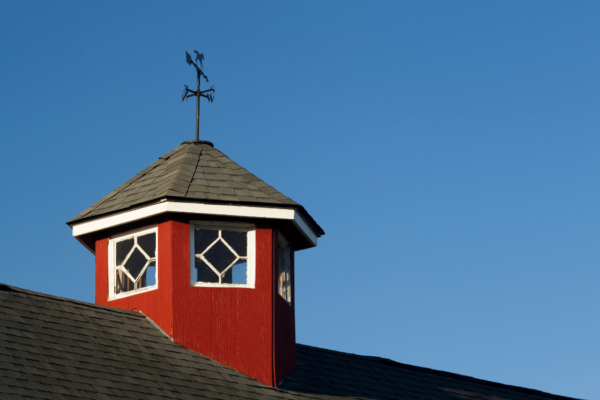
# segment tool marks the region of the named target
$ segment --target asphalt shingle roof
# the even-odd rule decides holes
[[[233,399],[410,399],[435,400],[458,399],[513,400],[564,400],[568,398],[531,390],[484,381],[464,376],[402,364],[386,359],[336,352],[297,344],[298,365],[285,379],[280,388],[271,388],[202,355],[175,344],[143,314],[46,295],[0,284],[0,399],[19,399]]]
[[[385,358],[355,355],[297,344],[297,366],[285,379],[279,389],[323,396],[327,395],[338,398],[399,399],[419,399],[428,400],[455,399],[472,400],[476,399],[495,400],[528,400],[571,399],[534,390],[482,380],[462,375],[399,363]]]
[[[322,230],[298,203],[281,193],[234,162],[206,141],[188,141],[164,155],[152,164],[68,222],[70,224],[130,209],[167,198],[235,204],[250,204],[297,208],[305,214],[319,233],[323,234]]]

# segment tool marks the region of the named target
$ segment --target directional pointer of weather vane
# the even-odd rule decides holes
[[[189,65],[193,65],[196,69],[197,73],[197,90],[195,91],[189,89],[187,85],[184,85],[184,91],[182,97],[182,101],[187,100],[187,98],[195,96],[197,97],[196,112],[197,110],[196,121],[196,140],[199,140],[199,124],[200,102],[200,97],[204,97],[208,99],[208,101],[213,102],[215,89],[214,86],[207,90],[203,91],[200,90],[200,85],[201,77],[205,78],[206,82],[208,82],[208,78],[203,71],[203,66],[202,62],[204,58],[203,54],[194,51],[196,55],[195,61],[193,61],[191,55],[186,51],[186,61]]]

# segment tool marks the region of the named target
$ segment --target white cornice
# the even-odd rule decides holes
[[[73,236],[77,237],[83,235],[136,221],[168,212],[209,215],[284,220],[291,221],[294,225],[312,245],[313,247],[317,245],[317,235],[309,226],[301,215],[295,209],[280,208],[225,205],[169,201],[164,201],[159,203],[133,210],[85,222],[72,224]]]

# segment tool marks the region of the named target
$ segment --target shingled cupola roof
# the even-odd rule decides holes
[[[195,203],[245,206],[294,210],[302,221],[297,221],[310,236],[314,237],[312,246],[316,245],[316,238],[324,234],[322,229],[300,204],[275,189],[233,161],[214,147],[210,141],[193,140],[185,142],[165,155],[71,220],[67,224],[74,228],[74,236],[79,236],[75,226],[85,223],[170,200],[181,202]],[[88,233],[81,229],[79,233]]]

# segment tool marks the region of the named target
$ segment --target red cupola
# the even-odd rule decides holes
[[[324,232],[302,206],[279,192],[229,159],[208,141],[184,142],[69,222],[74,236],[96,255],[96,278],[95,299],[97,304],[142,312],[154,321],[174,342],[214,359],[268,385],[275,386],[296,366],[294,299],[294,252],[316,246],[317,240]]]

